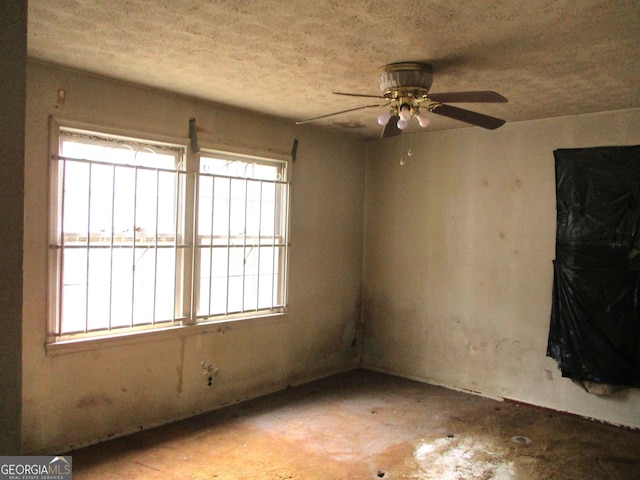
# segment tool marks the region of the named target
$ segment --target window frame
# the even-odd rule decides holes
[[[211,328],[212,324],[223,324],[229,322],[264,319],[268,321],[286,315],[288,307],[288,267],[290,204],[290,186],[291,156],[282,154],[265,153],[249,149],[217,144],[203,145],[202,153],[193,152],[187,139],[109,128],[59,119],[52,116],[50,120],[49,157],[48,167],[50,175],[48,245],[47,337],[46,344],[47,351],[56,351],[64,349],[93,348],[102,344],[122,340],[157,338],[159,335],[192,334]],[[60,331],[60,313],[62,293],[62,273],[59,253],[65,245],[60,242],[63,231],[61,211],[62,179],[58,171],[60,136],[65,130],[135,141],[173,145],[184,149],[184,172],[177,175],[184,175],[184,204],[176,213],[183,216],[183,247],[181,257],[180,273],[176,264],[175,288],[181,290],[184,304],[183,315],[174,315],[173,322],[161,322],[150,325],[136,325],[132,318],[132,326],[69,334]],[[282,195],[278,208],[283,224],[282,257],[279,261],[279,269],[270,273],[277,280],[282,297],[282,303],[271,309],[258,308],[220,315],[197,315],[197,292],[199,288],[197,254],[198,248],[197,215],[199,202],[200,156],[215,154],[247,162],[264,162],[281,166],[284,178],[278,183],[283,184]],[[85,317],[84,322],[86,328],[90,318]],[[176,236],[174,248],[178,240]]]

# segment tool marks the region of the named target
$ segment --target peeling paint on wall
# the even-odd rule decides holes
[[[201,364],[202,373],[205,378],[207,388],[213,386],[214,379],[216,379],[219,373],[220,369],[216,366],[210,361],[202,361]]]
[[[83,396],[77,401],[76,405],[78,408],[97,407],[111,407],[114,403],[113,399],[104,393],[90,393]]]

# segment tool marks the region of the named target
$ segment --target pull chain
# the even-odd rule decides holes
[[[410,157],[413,156],[413,151],[410,145],[409,148],[406,150],[406,157]],[[399,164],[402,166],[406,165],[407,161],[404,155],[400,158]],[[403,134],[402,139],[402,152],[404,152],[405,150],[405,137]]]

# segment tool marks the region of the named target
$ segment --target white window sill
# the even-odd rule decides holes
[[[168,327],[151,330],[111,334],[97,337],[89,337],[59,341],[54,343],[49,343],[45,346],[47,356],[55,356],[64,354],[98,350],[105,348],[115,347],[196,335],[224,334],[234,329],[276,324],[285,321],[288,316],[286,312],[250,317],[244,317],[220,319],[209,321],[204,321],[194,324]]]

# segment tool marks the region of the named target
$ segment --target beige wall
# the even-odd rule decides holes
[[[623,111],[509,124],[494,132],[471,128],[370,141],[367,145],[365,247],[364,365],[412,378],[481,393],[488,396],[508,398],[625,425],[640,427],[640,390],[629,390],[607,397],[594,397],[562,377],[554,361],[545,357],[551,305],[556,214],[553,149],[640,143],[640,109]],[[408,163],[402,167],[398,160],[404,155]],[[410,147],[414,153],[410,158],[405,154]]]
[[[362,265],[364,176],[364,142],[305,126],[223,108],[184,97],[91,76],[43,64],[29,62],[27,78],[26,164],[23,353],[23,451],[51,453],[173,420],[353,367],[358,362],[357,347],[351,346],[359,327]],[[221,334],[216,326],[193,333],[81,351],[47,355],[44,347],[46,330],[48,133],[47,120],[49,115],[96,125],[187,138],[189,118],[196,117],[198,125],[216,134],[200,136],[200,144],[205,147],[207,140],[256,149],[290,152],[294,138],[299,138],[297,161],[293,164],[290,266],[290,314],[279,319],[237,322]],[[200,362],[211,362],[220,370],[212,388],[207,387]],[[59,87],[66,90],[65,107],[56,104]]]

